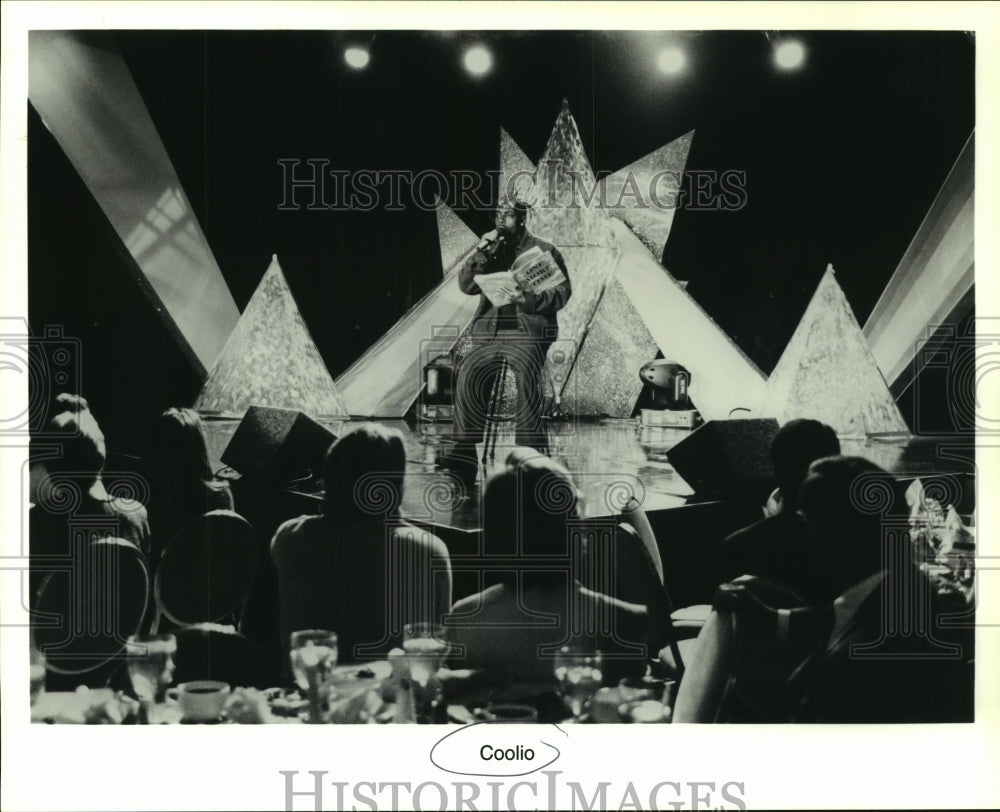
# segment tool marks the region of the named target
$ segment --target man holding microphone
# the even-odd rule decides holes
[[[515,376],[517,387],[516,438],[517,444],[543,450],[546,444],[542,418],[543,396],[541,374],[548,348],[558,336],[556,313],[568,302],[572,291],[568,272],[562,256],[552,244],[533,235],[526,228],[528,206],[523,201],[501,201],[496,211],[496,228],[483,236],[475,252],[459,271],[459,285],[464,294],[481,296],[470,330],[471,347],[457,362],[455,390],[455,446],[452,452],[438,458],[438,465],[450,469],[465,481],[474,482],[478,468],[476,445],[482,437],[495,383],[502,389],[503,381],[496,381],[505,360]],[[498,307],[487,297],[478,284],[477,277],[509,270],[520,255],[533,249],[548,253],[562,272],[564,279],[556,285],[540,292],[523,291],[514,281],[504,280],[497,286],[508,302]]]

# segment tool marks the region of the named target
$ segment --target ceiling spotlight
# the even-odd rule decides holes
[[[805,59],[805,50],[803,45],[798,40],[783,40],[775,44],[774,49],[774,62],[781,70],[795,70],[802,66]]]
[[[466,69],[474,75],[481,76],[489,72],[492,66],[492,57],[490,52],[483,46],[478,45],[470,48],[466,51],[464,58],[464,64]]]
[[[675,46],[671,46],[661,50],[657,58],[657,65],[660,71],[667,74],[674,74],[679,72],[684,69],[686,62],[686,58],[684,52],[679,48]]]
[[[351,67],[355,69],[363,69],[368,65],[370,58],[369,52],[365,48],[359,47],[350,47],[345,50],[344,55],[345,62]]]

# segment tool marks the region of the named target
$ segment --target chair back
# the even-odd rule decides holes
[[[256,572],[258,557],[255,535],[251,525],[237,513],[227,510],[216,510],[205,514],[176,533],[167,543],[157,567],[154,588],[157,610],[153,631],[157,630],[163,616],[176,625],[218,621],[230,618],[246,599]]]
[[[174,658],[175,668],[173,679],[175,684],[197,680],[220,680],[234,687],[263,687],[260,650],[256,643],[236,631],[233,627],[212,623],[200,623],[182,627],[173,631],[177,641],[177,650]]]
[[[118,538],[77,540],[67,567],[49,572],[41,582],[36,597],[32,623],[36,644],[45,657],[48,671],[64,675],[82,675],[99,670],[123,652],[128,637],[138,632],[145,617],[151,591],[148,562],[142,552],[131,542]]]
[[[631,497],[626,504],[620,515],[621,520],[629,524],[635,531],[644,548],[645,552],[659,579],[660,583],[664,584],[664,570],[658,544],[653,529],[643,508],[637,499]]]
[[[613,596],[625,601],[646,606],[649,618],[650,644],[655,653],[676,638],[670,628],[672,607],[661,576],[656,567],[656,562],[650,553],[649,547],[634,527],[628,523],[621,523],[616,527],[615,542],[615,586]]]
[[[731,628],[730,642],[729,673],[714,721],[721,722],[762,722],[787,721],[788,681],[791,674],[815,651],[817,644],[828,636],[832,618],[828,607],[807,604],[801,596],[784,586],[755,576],[743,576],[719,587],[715,597],[714,608]]]
[[[670,625],[671,606],[655,561],[647,544],[632,525],[622,521],[616,525],[613,533],[586,539],[585,587],[629,603],[645,606],[648,614],[648,643],[651,652],[657,652],[672,640]]]

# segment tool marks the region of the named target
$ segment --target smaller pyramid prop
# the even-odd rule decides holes
[[[348,417],[347,409],[303,320],[275,255],[214,365],[195,405],[196,409],[241,416],[249,406],[256,405],[299,410],[313,417]]]
[[[908,428],[865,341],[858,323],[836,279],[832,266],[828,266],[799,324],[766,384],[761,404],[754,416],[777,418],[780,424],[795,418],[812,418],[832,426],[840,436],[855,437],[881,433],[908,433]]]

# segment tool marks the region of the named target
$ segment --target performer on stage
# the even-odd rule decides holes
[[[518,445],[544,450],[546,444],[542,420],[543,392],[540,379],[548,348],[558,335],[556,314],[572,296],[569,274],[562,256],[552,244],[534,236],[526,229],[527,205],[519,201],[499,203],[496,213],[496,229],[485,234],[475,252],[459,272],[459,285],[464,294],[482,296],[470,330],[471,345],[457,361],[455,389],[455,447],[451,453],[438,458],[438,465],[451,469],[465,479],[474,480],[477,471],[476,444],[481,440],[497,376],[505,360],[515,376],[517,387],[516,438]],[[477,276],[509,270],[517,258],[532,248],[549,253],[566,278],[556,286],[539,293],[528,292],[510,282],[505,291],[511,302],[497,308],[479,287]]]

